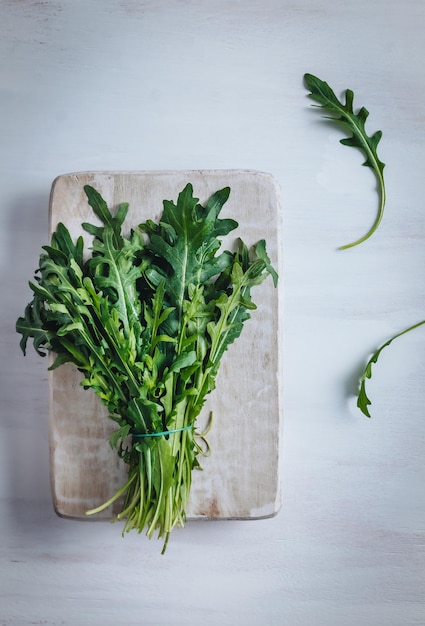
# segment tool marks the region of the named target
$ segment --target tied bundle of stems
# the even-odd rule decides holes
[[[84,187],[89,204],[102,225],[82,224],[83,229],[93,237],[91,256],[85,261],[82,236],[74,242],[65,224],[59,223],[49,245],[43,247],[34,281],[30,282],[33,298],[16,324],[24,354],[30,337],[38,354],[55,353],[51,370],[65,363],[73,363],[83,375],[82,386],[96,393],[117,425],[109,441],[128,467],[128,480],[111,499],[87,513],[94,514],[108,507],[119,498],[124,497],[122,509],[115,519],[125,519],[123,533],[135,529],[164,539],[164,553],[172,528],[184,525],[193,469],[201,467],[198,458],[203,451],[195,431],[195,423],[207,396],[214,388],[221,357],[231,343],[239,337],[245,322],[256,307],[251,298],[251,289],[270,275],[277,286],[277,275],[270,262],[263,239],[250,249],[239,239],[236,252],[217,252],[221,246],[220,238],[238,227],[233,219],[220,219],[219,214],[230,193],[228,186],[214,193],[204,207],[193,196],[192,184],[187,184],[178,197],[177,204],[164,200],[162,216],[157,224],[149,219],[123,236],[122,227],[129,208],[127,203],[120,203],[114,216],[101,195],[91,186]]]

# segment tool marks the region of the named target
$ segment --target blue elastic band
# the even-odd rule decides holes
[[[189,425],[184,427],[183,427],[160,432],[150,433],[148,433],[132,434],[133,439],[136,438],[157,437],[164,436],[171,434],[183,431],[193,428],[193,425]]]

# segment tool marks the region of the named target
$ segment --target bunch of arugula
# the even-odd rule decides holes
[[[16,325],[24,355],[29,338],[40,356],[52,351],[56,356],[50,370],[72,362],[84,376],[81,385],[97,394],[118,426],[110,438],[111,444],[128,466],[128,480],[111,499],[87,514],[99,513],[124,495],[122,510],[115,519],[125,519],[123,534],[131,529],[164,538],[164,553],[172,528],[184,524],[193,468],[200,467],[198,456],[203,452],[195,431],[195,423],[207,396],[214,389],[221,358],[230,344],[238,338],[251,310],[256,308],[250,290],[270,275],[276,287],[278,275],[271,265],[263,239],[250,249],[239,239],[237,250],[217,253],[221,245],[220,238],[239,226],[233,219],[219,219],[219,214],[230,193],[229,187],[215,192],[204,207],[194,198],[192,185],[188,184],[178,196],[177,204],[165,200],[159,224],[149,220],[135,228],[125,238],[121,231],[128,209],[128,203],[121,203],[113,216],[102,196],[90,186],[84,187],[90,206],[103,225],[82,224],[84,230],[93,236],[92,256],[84,261],[82,236],[74,243],[65,225],[60,223],[41,255],[34,282],[29,282],[34,296]]]

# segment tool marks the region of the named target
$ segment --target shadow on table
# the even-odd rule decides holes
[[[0,252],[1,265],[0,276],[1,309],[0,324],[0,340],[3,354],[0,381],[0,425],[3,435],[4,454],[1,463],[4,463],[3,474],[4,495],[11,504],[13,513],[13,503],[25,500],[48,502],[50,494],[48,446],[48,405],[47,358],[41,358],[28,342],[26,358],[19,347],[21,336],[15,332],[17,318],[24,315],[25,305],[32,300],[32,292],[27,283],[34,278],[42,245],[48,244],[48,218],[49,198],[47,193],[36,191],[17,198],[5,209],[4,234],[5,245]],[[26,513],[18,506],[15,511],[15,523],[20,523]]]

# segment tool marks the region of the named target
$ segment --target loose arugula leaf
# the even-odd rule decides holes
[[[363,373],[359,380],[360,386],[358,394],[357,405],[360,409],[367,417],[371,417],[368,407],[372,404],[366,392],[366,380],[372,378],[372,365],[376,364],[383,349],[391,344],[394,340],[424,324],[425,324],[425,320],[424,320],[414,325],[409,327],[401,332],[396,334],[387,341],[377,350],[374,353],[370,358],[367,363]]]
[[[330,112],[332,116],[323,116],[340,124],[352,135],[339,141],[344,145],[360,149],[366,158],[363,165],[371,168],[375,175],[378,184],[379,208],[377,216],[370,230],[363,236],[352,243],[341,246],[340,249],[347,249],[360,244],[372,236],[377,229],[383,217],[386,200],[386,192],[383,172],[385,164],[378,158],[377,148],[382,136],[382,131],[376,131],[372,136],[368,136],[364,126],[369,113],[365,107],[361,107],[357,114],[353,110],[354,92],[348,88],[345,93],[345,103],[341,102],[327,83],[310,74],[305,74],[304,78],[307,86],[310,91],[309,97],[319,103],[318,107],[325,109]]]

